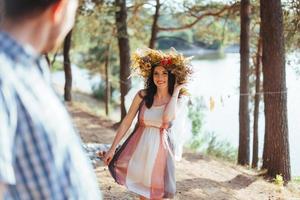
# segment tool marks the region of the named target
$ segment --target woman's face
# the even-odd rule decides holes
[[[168,72],[164,67],[158,66],[154,68],[153,75],[153,79],[154,83],[157,87],[158,88],[167,88],[168,86]]]

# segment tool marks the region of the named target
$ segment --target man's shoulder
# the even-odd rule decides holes
[[[13,82],[16,78],[17,75],[16,74],[13,69],[14,61],[3,51],[2,50],[0,46],[0,90],[4,96],[6,96],[10,93],[9,97],[13,92]]]
[[[14,62],[5,52],[1,51],[1,47],[0,50],[0,81],[4,79],[8,79],[8,77],[11,77],[11,74],[13,70],[13,62]]]
[[[0,45],[0,64],[1,64],[0,66],[2,67],[2,64],[7,63],[11,63],[13,60],[12,59],[5,50],[5,49],[1,47],[1,43]]]
[[[13,87],[12,78],[14,75],[10,69],[9,71],[9,67],[11,67],[11,62],[8,57],[4,54],[0,52],[0,108],[1,114],[4,114],[5,111],[9,113],[13,112],[15,103],[14,95],[14,91]]]

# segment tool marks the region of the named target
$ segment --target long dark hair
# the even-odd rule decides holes
[[[150,75],[147,80],[146,79],[145,86],[146,94],[144,98],[145,99],[145,103],[147,108],[151,108],[151,106],[153,105],[154,97],[155,93],[156,95],[157,89],[157,88],[154,82],[153,77],[155,67],[160,66],[158,65],[152,67]],[[171,96],[173,93],[176,79],[174,74],[172,74],[169,70],[168,73],[168,92]]]

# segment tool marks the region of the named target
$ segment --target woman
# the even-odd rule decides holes
[[[146,48],[143,53],[136,53],[133,58],[133,64],[139,72],[146,80],[145,84],[146,89],[138,92],[135,96],[127,115],[122,122],[118,130],[111,147],[104,157],[104,161],[109,167],[110,172],[117,183],[124,185],[131,191],[139,194],[141,199],[153,199],[172,198],[176,190],[174,162],[174,157],[168,131],[173,121],[180,106],[181,89],[184,87],[187,77],[191,72],[190,68],[187,66],[186,59],[175,51],[168,53],[164,53]],[[137,113],[138,113],[138,121],[134,131],[119,149],[116,151],[117,146],[130,126]],[[185,72],[183,76],[176,72],[178,69]]]

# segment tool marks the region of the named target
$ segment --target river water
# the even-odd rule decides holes
[[[235,53],[227,54],[224,58],[215,60],[196,60],[192,62],[195,72],[193,80],[189,88],[193,96],[201,97],[204,101],[204,103],[208,109],[204,109],[204,123],[203,132],[213,132],[220,138],[229,141],[234,147],[238,147],[239,129],[239,81],[240,61],[239,54]],[[290,148],[290,155],[292,170],[292,176],[300,176],[300,156],[297,154],[300,153],[300,145],[297,143],[300,142],[300,76],[295,74],[295,66],[287,65],[286,71],[287,75],[288,101],[288,121]],[[260,153],[259,158],[262,154],[264,131],[264,112],[262,103],[261,102],[259,124],[259,149]],[[250,126],[251,130],[251,147],[252,145],[253,107],[250,114],[251,116],[251,122]]]

